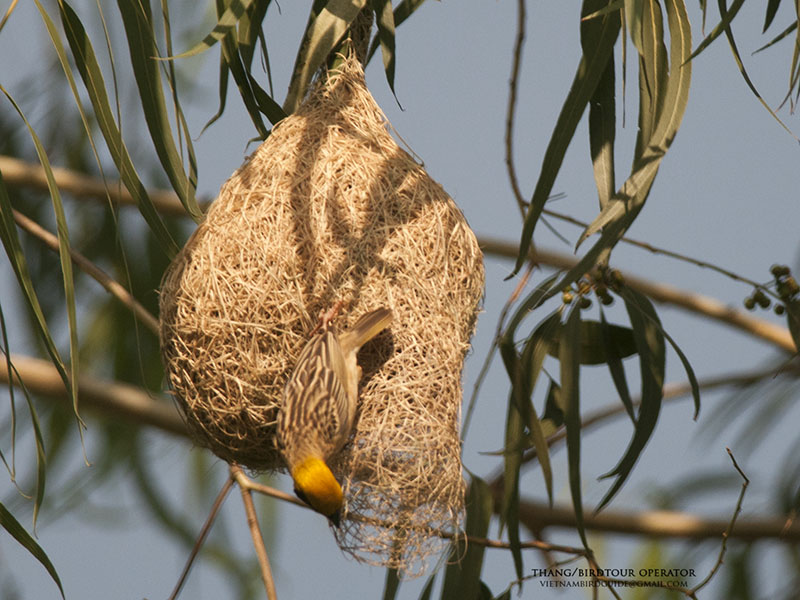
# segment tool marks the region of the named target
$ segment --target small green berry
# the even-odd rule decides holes
[[[783,315],[785,311],[785,307],[784,306],[780,304],[776,304],[774,307],[774,311],[776,315]]]
[[[586,309],[590,307],[591,307],[592,303],[590,299],[589,298],[585,296],[581,296],[580,298],[579,307],[582,309]]]
[[[753,310],[755,307],[756,302],[754,298],[752,297],[747,297],[744,301],[744,305],[747,310]]]
[[[790,275],[790,270],[788,266],[779,264],[775,264],[771,266],[770,271],[774,277],[778,278]]]

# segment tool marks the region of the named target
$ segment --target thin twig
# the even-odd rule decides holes
[[[751,316],[745,312],[724,304],[718,300],[671,286],[646,280],[629,274],[623,274],[625,284],[639,291],[660,303],[669,304],[720,322],[738,329],[772,344],[784,351],[795,355],[797,351],[788,328],[782,327],[765,320]],[[577,264],[578,258],[569,255],[536,248],[536,263],[562,269],[568,269]],[[517,257],[517,246],[507,242],[489,239],[480,239],[479,242],[484,252],[512,258]]]
[[[736,470],[743,479],[742,487],[732,516],[726,530],[722,535],[722,541],[717,561],[705,579],[691,589],[691,597],[695,597],[696,592],[708,584],[722,566],[727,549],[727,543],[734,529],[735,524],[742,509],[743,500],[748,486],[750,482],[748,478],[739,466],[730,448],[725,448]]]
[[[227,495],[233,486],[234,480],[229,476],[215,500],[210,511],[209,515],[200,532],[178,581],[172,593],[168,600],[175,600],[180,592],[186,580],[196,558],[214,522]]]
[[[132,311],[139,320],[154,333],[158,334],[159,328],[158,320],[142,305],[119,283],[75,249],[70,248],[70,257],[76,266],[96,280],[100,285]],[[59,253],[59,245],[57,237],[26,216],[14,209],[13,213],[16,224],[41,241],[54,252]]]
[[[644,249],[654,254],[662,255],[706,269],[712,270],[735,281],[745,283],[751,286],[761,289],[765,289],[763,285],[746,277],[737,274],[725,268],[706,261],[660,247],[638,240],[627,237],[622,237],[621,241],[627,244]],[[547,209],[543,209],[542,213],[558,219],[585,228],[590,224],[568,215]]]
[[[253,541],[268,599],[271,600],[277,600],[277,596],[268,556],[258,523],[257,516],[250,488],[246,483],[247,477],[239,466],[231,464],[230,468],[231,476],[239,483],[248,523]]]
[[[94,378],[83,374],[78,379],[77,389],[83,406],[96,411],[112,415],[117,420],[124,420],[143,425],[150,425],[170,433],[188,437],[188,429],[174,404],[170,402],[154,400],[153,395],[141,388],[126,384]],[[53,364],[47,360],[12,354],[10,358],[19,376],[12,377],[8,372],[6,360],[0,360],[0,383],[17,384],[19,378],[23,381],[28,390],[40,396],[53,398],[66,402],[69,398],[62,379]]]
[[[505,134],[505,159],[510,183],[521,214],[524,216],[527,204],[520,189],[513,156],[513,135],[518,89],[519,73],[522,57],[522,53],[526,32],[526,0],[517,0],[517,30],[513,54],[512,70],[509,82],[509,90]]]

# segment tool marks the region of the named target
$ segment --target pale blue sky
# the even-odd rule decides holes
[[[772,262],[797,264],[800,175],[800,149],[750,94],[721,38],[693,64],[693,86],[684,123],[654,185],[648,204],[630,232],[633,237],[713,262],[765,282]],[[395,104],[377,59],[368,68],[368,85],[395,128],[460,206],[477,235],[518,241],[520,223],[503,162],[503,133],[516,9],[512,0],[445,0],[427,3],[398,30],[396,91],[404,111]],[[126,523],[105,527],[77,516],[42,515],[38,538],[58,569],[69,598],[165,599],[174,585],[187,554],[145,519],[129,486],[122,482],[96,490],[95,503],[128,508]],[[531,2],[518,108],[516,159],[523,190],[530,194],[555,120],[578,63],[577,2]],[[322,596],[330,598],[380,597],[385,571],[360,565],[340,554],[323,518],[292,506],[279,506],[274,524],[262,518],[280,600]],[[643,493],[702,466],[727,468],[726,444],[736,452],[734,431],[704,446],[692,442],[703,423],[693,424],[688,402],[665,409],[655,436],[613,508],[646,509]],[[738,333],[667,307],[658,309],[667,330],[679,342],[700,377],[756,367],[774,354],[771,348]],[[228,175],[241,164],[254,131],[232,90],[225,116],[195,142],[200,164],[200,193],[213,196]],[[708,295],[737,306],[750,290],[718,275],[621,245],[614,253],[616,267]],[[508,385],[498,360],[484,386],[464,453],[466,467],[487,476],[499,461],[478,453],[501,448]],[[751,1],[737,21],[738,40],[754,80],[773,107],[785,92],[790,53],[789,43],[752,58],[748,53],[767,40],[759,37],[764,9]],[[552,207],[588,221],[596,214],[596,199],[584,119],[553,191],[567,194]],[[487,291],[485,309],[463,377],[468,394],[488,349],[500,309],[517,282],[504,280],[511,262],[487,255]],[[281,2],[281,15],[271,6],[267,32],[276,89],[285,91],[299,36],[307,16],[307,2]],[[608,484],[594,479],[614,465],[628,441],[628,428],[614,427],[587,436],[583,458],[585,500],[590,504],[600,500]],[[206,512],[184,496],[185,471],[194,451],[186,442],[151,433],[153,469],[174,489],[175,506],[190,505],[198,530]],[[0,585],[11,577],[21,598],[56,598],[57,591],[37,562],[0,533]],[[17,45],[33,60],[48,42],[33,3],[22,3],[0,38],[0,57]],[[776,476],[775,451],[786,446],[775,441],[752,455],[737,456],[753,481],[744,514],[765,514],[769,509],[764,492]],[[188,114],[195,135],[216,108],[216,48],[205,57],[189,59],[207,81],[208,99]],[[228,588],[216,570],[201,562],[193,571],[182,598],[227,598]],[[598,407],[615,401],[607,373],[594,368],[582,380],[585,408]],[[514,578],[511,557],[503,551],[489,550],[483,578],[497,594]],[[635,87],[629,79],[628,127],[617,135],[618,181],[627,173],[635,134]],[[253,555],[237,491],[223,508],[239,554]],[[626,566],[637,546],[627,543],[607,546],[609,566]],[[0,60],[0,82],[16,95],[19,65]],[[563,452],[555,457],[557,497],[568,501]],[[572,251],[540,225],[536,244],[565,252]],[[538,470],[524,478],[525,495],[545,498]],[[695,48],[702,37],[697,2],[688,1]],[[668,382],[686,379],[675,354],[668,355]],[[577,597],[536,589],[531,582],[521,597],[554,598]],[[0,294],[6,307],[10,269],[0,261]],[[416,598],[423,580],[402,584],[400,598]],[[734,507],[735,495],[714,501],[724,516]],[[552,222],[573,243],[579,232],[574,226]],[[724,395],[704,396],[704,418]],[[799,120],[784,110],[781,115],[797,133]],[[226,469],[219,463],[210,475],[221,483]],[[528,554],[527,567],[541,566],[538,555]],[[775,431],[777,441],[791,433],[788,425]],[[90,458],[94,442],[91,426],[86,436]],[[575,536],[557,534],[553,538],[575,544]],[[692,567],[703,569],[710,565],[692,557]],[[76,447],[72,468],[84,460]],[[716,23],[716,13],[709,7],[709,25]],[[278,485],[289,490],[286,478],[280,477]]]

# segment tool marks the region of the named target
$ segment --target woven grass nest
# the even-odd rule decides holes
[[[334,530],[340,547],[362,561],[396,568],[410,575],[420,574],[444,543],[434,530],[454,531],[463,515],[464,491],[460,454],[461,371],[484,290],[483,257],[475,237],[453,200],[389,135],[384,116],[367,89],[359,61],[350,57],[316,84],[298,111],[275,127],[270,136],[225,183],[205,219],[164,274],[160,299],[161,346],[169,381],[197,441],[222,458],[257,471],[286,469],[276,445],[276,417],[285,383],[322,310],[344,302],[335,326],[348,327],[367,311],[383,306],[394,310],[393,324],[358,353],[363,372],[354,435],[331,466],[344,487],[345,507],[341,528]]]

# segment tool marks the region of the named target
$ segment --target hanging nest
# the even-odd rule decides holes
[[[474,235],[451,198],[389,135],[383,115],[366,87],[360,63],[348,57],[337,70],[318,82],[296,114],[284,119],[250,158],[226,181],[206,217],[165,273],[160,298],[161,342],[168,378],[196,440],[222,458],[256,470],[285,470],[276,442],[276,420],[284,385],[321,312],[341,300],[344,304],[335,326],[348,327],[367,311],[383,306],[393,310],[393,324],[358,353],[363,372],[354,436],[330,465],[345,490],[343,525],[334,532],[341,547],[361,560],[397,568],[409,575],[420,574],[445,543],[436,532],[456,530],[464,512],[464,490],[460,454],[461,373],[483,292],[483,259]]]

